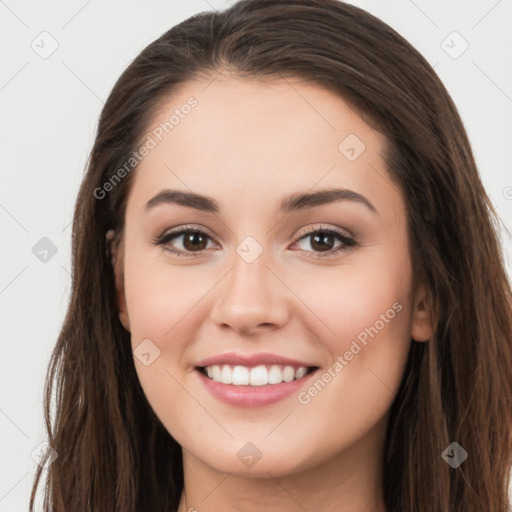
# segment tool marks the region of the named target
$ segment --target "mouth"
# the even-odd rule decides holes
[[[319,367],[303,360],[297,360],[283,355],[264,352],[252,354],[233,352],[216,355],[197,362],[194,368],[195,372],[202,384],[213,397],[228,405],[238,407],[257,407],[264,406],[278,402],[300,391],[317,371]]]
[[[307,365],[303,362],[268,354],[258,354],[251,356],[242,356],[235,354],[224,354],[202,361],[195,367],[195,371],[207,391],[216,399],[223,403],[233,407],[246,408],[255,408],[265,406],[279,402],[299,392],[319,369],[318,366]]]
[[[288,383],[300,380],[317,370],[318,366],[301,366],[278,364],[260,364],[256,366],[250,366],[226,364],[215,364],[206,366],[197,366],[196,370],[209,380],[226,385],[250,387],[275,386],[284,383]]]

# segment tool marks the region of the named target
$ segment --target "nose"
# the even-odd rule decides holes
[[[288,301],[291,294],[286,286],[267,264],[267,260],[262,255],[250,264],[237,254],[235,254],[232,268],[225,277],[221,286],[216,287],[217,296],[211,312],[211,319],[218,326],[223,329],[230,327],[240,335],[251,335],[270,330],[274,330],[285,325],[289,317],[289,306]]]

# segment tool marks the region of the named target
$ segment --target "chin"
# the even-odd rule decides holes
[[[244,442],[232,439],[230,445],[220,444],[217,438],[202,449],[196,446],[194,450],[190,450],[191,454],[201,462],[220,472],[244,477],[269,478],[269,473],[274,477],[285,476],[300,472],[315,464],[315,457],[313,453],[304,451],[304,445],[309,443],[299,442],[293,445],[286,445],[282,443],[268,443],[264,439]]]

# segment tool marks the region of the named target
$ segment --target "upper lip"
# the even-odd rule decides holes
[[[281,355],[269,353],[259,353],[247,355],[238,353],[226,353],[209,357],[197,363],[196,367],[205,367],[215,365],[220,365],[224,364],[245,366],[250,367],[266,364],[270,364],[283,365],[297,367],[311,367],[316,365],[308,362],[301,361]]]

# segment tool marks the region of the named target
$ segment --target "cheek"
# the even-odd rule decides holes
[[[177,267],[173,269],[160,259],[158,261],[152,260],[142,252],[138,255],[135,251],[125,262],[125,290],[127,307],[130,319],[130,328],[134,342],[141,337],[163,341],[162,340],[171,338],[178,342],[181,338],[175,335],[184,320],[188,321],[189,315],[194,316],[194,307],[211,286],[201,280],[197,279],[197,275],[192,266]]]
[[[152,409],[171,435],[183,441],[187,439],[187,430],[190,423],[200,425],[204,424],[204,412],[191,397],[185,388],[180,384],[186,377],[183,372],[183,362],[187,351],[197,333],[197,322],[196,318],[202,303],[200,299],[214,283],[209,284],[195,278],[192,266],[172,269],[160,261],[151,261],[147,255],[134,251],[125,261],[125,286],[126,300],[130,321],[131,340],[136,371],[143,391]],[[146,365],[139,354],[150,352],[150,364]],[[187,411],[186,414],[177,414],[173,411]],[[205,434],[197,432],[197,436]]]
[[[329,417],[334,420],[333,425],[352,423],[353,431],[363,431],[381,418],[390,406],[399,387],[403,374],[411,341],[410,267],[406,256],[390,252],[389,257],[381,253],[378,261],[338,268],[332,274],[301,282],[298,294],[308,298],[308,306],[316,314],[308,328],[316,333],[318,341],[329,354],[330,362],[328,366],[299,398],[299,402],[312,414],[324,415],[326,410],[330,410]]]
[[[294,278],[294,292],[307,306],[301,315],[302,320],[308,322],[307,328],[314,332],[321,343],[333,357],[350,350],[355,340],[361,347],[370,349],[370,340],[380,340],[372,345],[376,356],[382,355],[389,349],[398,350],[409,342],[410,320],[410,272],[408,260],[398,254],[390,254],[386,259],[386,254],[380,253],[378,259],[376,252],[368,257],[366,261],[358,261],[357,265],[348,263],[339,267],[310,269],[307,277]],[[358,359],[363,359],[370,354],[371,350],[365,350]]]
[[[304,413],[321,417],[329,410],[325,427],[314,423],[308,423],[311,439],[327,435],[336,436],[340,425],[344,425],[344,434],[356,437],[367,431],[383,418],[393,402],[401,382],[410,346],[411,313],[409,292],[410,280],[408,262],[397,258],[356,269],[352,267],[325,281],[317,281],[319,293],[309,296],[317,298],[311,305],[332,331],[322,337],[322,342],[329,352],[332,361],[303,392],[297,399],[304,408]]]

